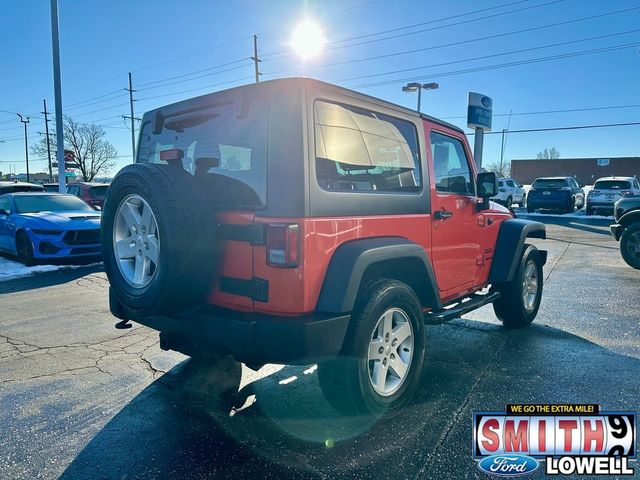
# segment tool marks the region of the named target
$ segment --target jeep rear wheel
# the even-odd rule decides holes
[[[126,307],[143,315],[170,314],[203,301],[211,285],[212,261],[203,261],[203,257],[213,259],[212,247],[214,243],[213,220],[206,218],[204,207],[206,200],[203,192],[191,175],[180,168],[166,165],[148,164],[134,164],[126,167],[118,174],[108,190],[102,217],[101,237],[105,269],[119,301]]]
[[[633,268],[640,269],[640,223],[637,223],[630,225],[624,230],[620,239],[620,248],[621,254],[626,263]]]
[[[338,411],[347,415],[393,416],[408,404],[418,385],[424,360],[426,337],[421,305],[414,291],[405,284],[394,280],[382,280],[369,287],[357,300],[343,349],[339,357],[320,363],[318,369],[320,385],[329,403]]]
[[[510,328],[518,328],[530,325],[537,315],[543,290],[542,259],[536,247],[532,245],[525,245],[518,267],[511,281],[494,285],[495,289],[501,293],[500,298],[493,303],[495,315],[502,321],[504,326]]]

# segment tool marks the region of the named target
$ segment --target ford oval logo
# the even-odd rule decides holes
[[[526,455],[514,454],[502,454],[500,455],[493,455],[483,459],[478,464],[478,468],[484,472],[492,475],[503,476],[518,476],[533,472],[539,467],[539,462],[535,459]]]
[[[491,106],[491,100],[489,97],[485,96],[484,95],[481,99],[481,101],[482,105],[486,108],[490,108]]]

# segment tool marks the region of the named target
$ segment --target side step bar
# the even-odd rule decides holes
[[[452,307],[440,310],[428,312],[424,314],[424,321],[428,324],[440,324],[458,318],[467,313],[497,300],[500,296],[499,291],[486,294],[476,294],[472,296],[470,300],[464,301],[456,304]]]

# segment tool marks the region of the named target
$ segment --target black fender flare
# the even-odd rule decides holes
[[[497,241],[495,247],[493,259],[489,277],[489,283],[499,283],[511,281],[514,275],[524,249],[525,242],[527,238],[535,238],[546,239],[546,233],[545,225],[543,223],[520,219],[507,219],[501,223]],[[544,265],[546,262],[546,251],[540,251]]]
[[[330,261],[324,280],[317,304],[317,310],[323,312],[344,313],[352,311],[364,276],[368,268],[376,264],[381,264],[391,262],[398,264],[404,261],[411,265],[411,275],[396,279],[407,282],[416,292],[423,306],[438,309],[442,307],[434,272],[430,261],[423,247],[403,237],[378,237],[349,241],[339,246],[334,253]]]
[[[633,223],[640,222],[640,210],[631,210],[621,216],[617,223],[622,226],[626,228],[628,226]]]

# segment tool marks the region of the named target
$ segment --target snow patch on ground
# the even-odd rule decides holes
[[[518,216],[537,217],[550,217],[567,218],[590,219],[600,219],[613,220],[613,216],[608,216],[596,215],[586,216],[584,210],[577,211],[573,213],[569,214],[539,213],[527,213],[525,209],[520,212],[516,212]]]
[[[16,261],[0,256],[0,282],[6,280],[24,277],[35,274],[65,269],[86,267],[90,265],[39,265],[28,267]]]

